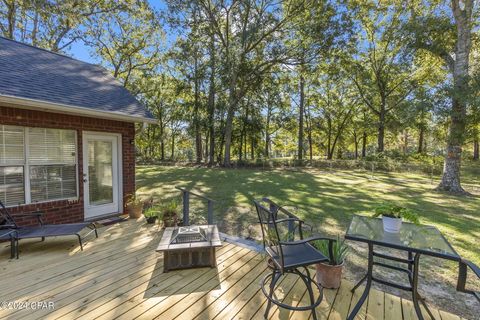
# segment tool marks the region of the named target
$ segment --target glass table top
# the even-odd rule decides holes
[[[427,225],[418,225],[411,223],[403,222],[399,233],[391,233],[383,231],[383,223],[381,218],[374,218],[363,216],[354,215],[345,237],[347,239],[365,242],[414,252],[418,252],[435,256],[448,256],[452,258],[459,258],[459,256],[436,227]]]

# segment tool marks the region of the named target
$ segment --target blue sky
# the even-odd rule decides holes
[[[100,62],[91,57],[89,48],[86,46],[81,42],[75,42],[71,47],[68,53],[70,55],[77,59],[88,62],[93,63],[98,63]],[[155,8],[159,10],[163,9],[165,8],[165,4],[163,0],[148,0],[151,5]],[[165,30],[166,33],[169,30]]]

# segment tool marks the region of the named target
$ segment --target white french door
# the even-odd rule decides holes
[[[115,134],[95,133],[83,132],[83,175],[84,197],[84,211],[85,219],[90,219],[101,216],[119,212],[121,198],[120,194],[121,190],[120,184],[121,180],[120,151],[120,136]]]

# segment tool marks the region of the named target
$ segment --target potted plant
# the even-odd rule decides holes
[[[162,216],[163,226],[166,227],[172,227],[177,225],[178,221],[178,215],[177,211],[178,205],[177,201],[173,200],[163,206],[161,214]]]
[[[337,235],[337,240],[332,243],[332,253],[333,255],[328,263],[320,263],[316,264],[316,280],[323,288],[336,289],[340,287],[343,268],[345,259],[348,253],[348,247],[345,243],[345,239],[341,239],[339,235]],[[329,258],[329,255],[328,241],[322,240],[312,241],[312,245],[324,255]]]
[[[144,213],[143,213],[146,219],[147,223],[152,224],[158,219],[159,215],[159,209],[153,206],[144,211]]]
[[[413,223],[418,224],[419,223],[418,214],[410,209],[393,204],[386,203],[381,205],[376,208],[373,217],[377,217],[382,216],[383,228],[385,232],[394,233],[398,233],[400,230],[402,222],[402,219]]]
[[[135,219],[137,219],[141,217],[143,209],[143,202],[139,199],[138,199],[134,193],[127,198],[126,208],[130,218]]]

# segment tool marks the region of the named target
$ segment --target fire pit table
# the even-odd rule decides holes
[[[216,225],[200,225],[198,226],[190,226],[168,227],[165,230],[156,251],[164,253],[164,273],[176,269],[182,269],[200,267],[216,267],[216,259],[215,248],[222,245],[220,239],[218,229]]]

